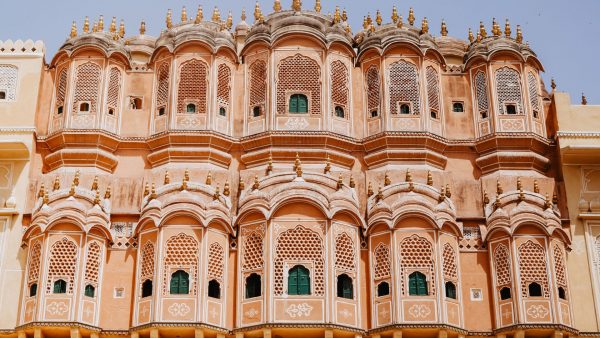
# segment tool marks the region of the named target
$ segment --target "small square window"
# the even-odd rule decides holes
[[[6,91],[0,91],[0,100],[6,100]]]
[[[125,294],[124,288],[115,288],[114,291],[114,298],[124,298]]]
[[[158,110],[158,116],[164,116],[166,111],[165,107],[159,107]]]
[[[437,111],[433,110],[431,110],[430,113],[431,118],[436,119],[438,119],[438,115]]]
[[[470,297],[471,301],[483,301],[483,294],[482,289],[478,288],[471,288],[470,291]]]
[[[260,106],[254,106],[252,110],[252,116],[255,117],[260,117],[262,115],[262,111]]]
[[[226,116],[226,108],[224,107],[220,107],[219,110],[219,115],[222,116]]]
[[[87,113],[90,112],[90,103],[88,102],[83,102],[79,103],[79,112],[83,113]]]
[[[379,116],[378,110],[375,110],[371,111],[370,116],[371,114],[371,118],[374,118]]]
[[[143,108],[143,101],[141,97],[130,96],[130,108],[134,110],[139,110]]]
[[[516,115],[517,113],[517,106],[514,104],[506,104],[505,106],[505,110],[506,114],[511,115]]]
[[[464,112],[464,107],[463,102],[453,102],[452,106],[453,112]]]

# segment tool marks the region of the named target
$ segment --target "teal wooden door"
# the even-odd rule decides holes
[[[424,296],[428,295],[427,283],[425,275],[419,272],[414,272],[409,275],[409,295],[414,296]]]
[[[302,266],[298,265],[290,269],[288,279],[288,295],[310,295],[310,278],[308,269]]]

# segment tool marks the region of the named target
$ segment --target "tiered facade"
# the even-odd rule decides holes
[[[573,277],[572,239],[560,153],[556,141],[559,107],[540,79],[542,65],[523,39],[521,30],[494,22],[490,34],[483,25],[465,41],[450,37],[443,22],[440,36],[432,36],[426,17],[417,25],[412,9],[405,22],[394,8],[389,24],[380,15],[365,18],[363,30],[353,35],[344,11],[323,15],[319,1],[309,10],[295,0],[288,11],[276,0],[272,14],[264,15],[257,3],[253,25],[221,18],[217,8],[207,20],[201,9],[175,23],[169,10],[165,29],[157,38],[146,35],[144,22],[139,35],[127,37],[114,18],[105,30],[103,18],[91,25],[87,18],[80,33],[74,23],[70,37],[46,66],[43,62],[43,45],[6,41],[0,49],[0,118],[19,127],[0,129],[0,173],[6,165],[7,185],[0,174],[0,218],[3,271],[15,271],[2,277],[2,312],[0,335],[38,338],[46,336],[218,337],[357,336],[385,337],[546,336],[598,334],[598,320],[588,318],[598,302],[575,295],[586,285]],[[12,131],[27,135],[22,140],[3,136]]]

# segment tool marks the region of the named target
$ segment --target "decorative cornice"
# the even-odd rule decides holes
[[[133,327],[130,328],[129,332],[133,332],[140,331],[146,329],[152,328],[169,327],[178,327],[199,328],[203,328],[216,331],[222,333],[231,334],[231,330],[213,325],[200,322],[153,322]]]
[[[35,133],[36,131],[35,127],[28,127],[22,126],[24,127],[0,127],[0,134],[26,134]]]
[[[599,138],[600,140],[600,132],[588,131],[558,131],[556,134],[556,138]]]
[[[59,322],[39,321],[34,322],[30,322],[26,324],[15,327],[15,331],[19,331],[31,328],[40,327],[62,327],[77,328],[81,328],[96,332],[101,332],[102,330],[101,328],[87,324],[75,321],[71,322]]]

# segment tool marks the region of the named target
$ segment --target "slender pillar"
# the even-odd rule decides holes
[[[24,331],[18,331],[17,334],[17,338],[27,338],[26,332]]]
[[[139,332],[132,332],[131,334],[131,338],[139,338]]]
[[[554,333],[553,338],[563,338],[564,335],[563,332],[559,331],[554,331]]]
[[[514,334],[513,338],[525,338],[525,331],[523,330],[517,330]]]
[[[35,328],[34,331],[34,338],[44,338],[44,336],[41,328]]]
[[[402,330],[396,330],[398,331],[394,331],[393,334],[393,338],[402,338]]]
[[[448,334],[446,330],[439,330],[438,333],[438,338],[447,338],[448,336]]]
[[[90,338],[99,338],[99,333],[97,332],[91,332],[90,334]]]
[[[150,338],[158,338],[160,337],[159,332],[160,331],[156,328],[154,328],[150,330]]]
[[[221,334],[218,334],[217,333],[216,338],[225,338],[225,334],[219,333]]]
[[[71,328],[70,331],[70,338],[81,338],[81,333],[79,329],[80,328]]]
[[[263,338],[271,338],[272,334],[272,333],[271,329],[263,329]]]
[[[238,338],[244,338],[244,332],[239,332],[235,334],[235,337]]]
[[[333,338],[333,330],[325,330],[324,334],[324,338]]]
[[[204,333],[203,329],[199,328],[196,328],[194,332],[194,337],[197,338],[204,338]]]

